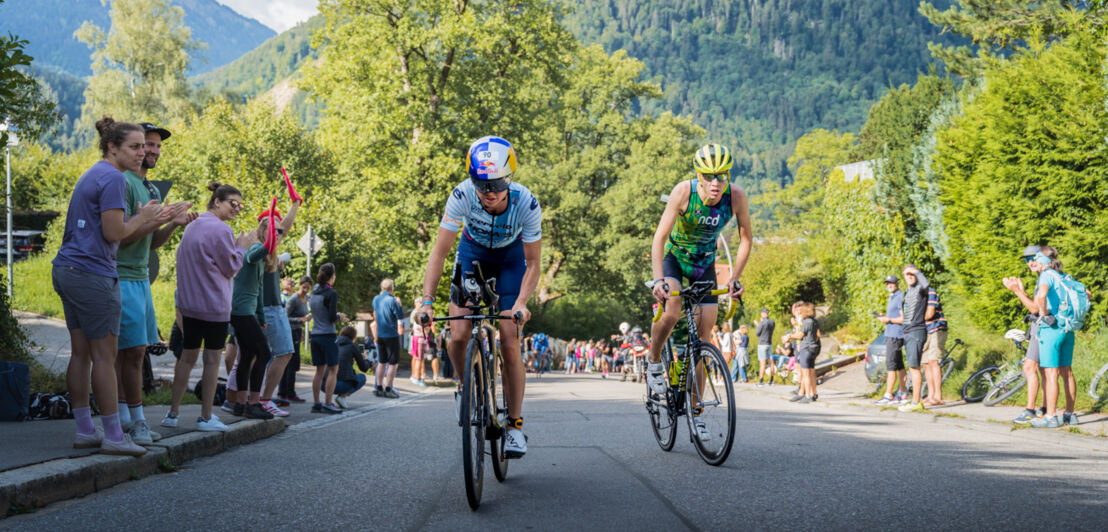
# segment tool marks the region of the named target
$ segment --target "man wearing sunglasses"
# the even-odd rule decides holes
[[[467,158],[468,179],[454,188],[448,199],[435,244],[428,260],[420,306],[422,315],[433,317],[434,295],[441,277],[445,259],[460,230],[462,234],[453,268],[449,315],[470,314],[465,307],[465,293],[460,287],[463,273],[472,273],[474,260],[478,262],[485,277],[497,277],[496,289],[501,309],[507,309],[507,315],[522,314],[517,324],[510,320],[501,320],[499,324],[502,355],[504,360],[504,393],[508,401],[508,429],[504,450],[506,457],[519,458],[527,452],[523,435],[521,410],[524,393],[525,371],[522,359],[519,331],[530,316],[526,304],[538,284],[541,261],[541,209],[538,201],[527,188],[510,180],[518,165],[514,150],[508,141],[498,137],[488,136],[477,140],[470,147]],[[468,322],[451,321],[448,351],[453,368],[464,367],[464,351],[471,333]],[[460,418],[460,394],[455,393],[456,416]]]
[[[659,302],[666,301],[665,313],[652,326],[647,381],[653,393],[664,394],[666,385],[661,357],[661,349],[679,318],[682,306],[679,298],[669,296],[670,291],[680,290],[682,278],[692,283],[702,280],[716,281],[715,252],[718,238],[731,218],[736,217],[740,235],[740,243],[736,251],[736,260],[727,283],[731,298],[738,298],[744,290],[739,281],[752,247],[752,234],[747,195],[729,182],[733,160],[729,150],[720,144],[708,144],[697,150],[693,162],[696,178],[681,182],[673,188],[653,239],[651,257],[654,282],[653,295]],[[702,299],[697,325],[702,340],[708,343],[718,314],[717,297],[711,296]]]

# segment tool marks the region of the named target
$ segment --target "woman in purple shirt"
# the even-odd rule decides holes
[[[233,279],[242,265],[245,250],[258,241],[256,231],[242,232],[237,238],[227,222],[234,219],[242,209],[242,195],[236,187],[212,182],[209,187],[212,193],[205,212],[187,226],[177,250],[177,283],[176,304],[180,315],[183,338],[183,351],[175,366],[171,407],[160,425],[176,429],[180,404],[187,389],[189,376],[203,347],[202,401],[201,415],[197,420],[197,431],[226,431],[227,427],[211,411],[217,384],[220,356],[228,335],[228,325],[230,320]]]
[[[125,180],[122,171],[138,172],[145,155],[145,133],[141,127],[104,117],[96,123],[103,159],[92,166],[77,182],[67,210],[63,240],[52,267],[53,285],[61,300],[71,339],[72,353],[67,370],[67,384],[77,425],[74,448],[98,448],[105,454],[141,456],[147,450],[135,444],[121,429],[118,410],[115,363],[121,314],[121,299],[116,266],[116,252],[120,241],[151,221],[169,221],[156,201],[140,206],[130,219],[125,219]],[[103,430],[96,429],[91,418],[89,399],[89,382],[101,408]]]

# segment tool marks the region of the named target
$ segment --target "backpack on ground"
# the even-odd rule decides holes
[[[1045,270],[1057,276],[1060,281],[1056,284],[1061,287],[1061,302],[1055,315],[1063,331],[1067,333],[1076,331],[1082,328],[1086,316],[1090,308],[1088,293],[1085,286],[1068,274],[1062,274],[1053,270]]]
[[[217,381],[217,385],[213,400],[213,406],[221,406],[226,399],[226,379],[219,377]],[[202,379],[197,381],[197,382],[193,389],[193,392],[197,399],[203,403]]]
[[[29,419],[30,391],[30,373],[28,364],[16,362],[0,362],[0,421],[23,421]]]

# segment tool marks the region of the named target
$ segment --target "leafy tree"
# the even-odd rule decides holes
[[[813,231],[821,225],[823,199],[832,170],[837,166],[856,161],[857,142],[855,134],[816,129],[800,138],[793,154],[788,161],[794,176],[793,182],[785,188],[771,187],[765,192],[752,200],[756,208],[770,216],[775,222],[771,227],[777,228],[784,227],[806,231]]]
[[[1017,256],[1024,245],[1048,243],[1058,248],[1066,270],[1085,283],[1095,296],[1108,286],[1108,271],[1102,267],[1108,258],[1108,246],[1102,237],[1108,230],[1105,192],[1108,120],[1103,62],[1106,50],[1103,40],[1086,24],[1079,24],[1061,41],[1051,45],[1036,41],[1010,62],[985,69],[985,89],[963,103],[964,114],[954,119],[951,128],[939,132],[934,164],[941,177],[940,194],[949,247],[948,265],[955,273],[955,287],[972,309],[974,320],[983,327],[1002,328],[1016,321],[1022,312],[1018,303],[1000,284],[1001,277],[1028,271]],[[1104,316],[1106,303],[1103,299],[1094,302],[1095,315]]]
[[[131,121],[150,120],[164,123],[184,117],[190,109],[189,89],[185,75],[190,61],[189,54],[200,47],[183,21],[185,11],[166,0],[151,0],[140,2],[111,2],[111,26],[109,32],[87,21],[74,35],[92,49],[93,73],[84,92],[81,123],[91,137],[92,125],[103,115],[111,115],[118,119]]]
[[[957,4],[943,10],[926,1],[920,3],[919,12],[945,32],[952,32],[969,38],[977,48],[977,54],[966,45],[952,46],[929,42],[928,47],[934,57],[944,63],[950,72],[971,79],[978,77],[983,71],[986,62],[997,57],[1001,57],[1035,39],[1053,40],[1065,37],[1074,29],[1073,21],[1082,17],[1092,25],[1099,26],[1108,22],[1108,7],[1102,0],[958,0]]]
[[[34,78],[25,71],[30,65],[33,58],[23,52],[28,42],[13,35],[0,36],[0,124],[6,120],[20,129],[26,140],[38,138],[41,134],[53,130],[58,119],[56,107],[44,94],[44,90]],[[0,148],[7,143],[7,133],[0,134]]]

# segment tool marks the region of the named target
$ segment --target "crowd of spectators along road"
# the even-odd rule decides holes
[[[75,448],[99,448],[102,453],[139,456],[161,436],[151,430],[143,409],[142,369],[147,347],[161,342],[150,290],[149,254],[166,243],[179,228],[184,228],[176,253],[175,316],[170,344],[177,343],[170,407],[160,425],[177,428],[189,376],[199,359],[203,374],[197,385],[202,404],[194,426],[201,431],[227,431],[227,427],[213,411],[221,364],[227,372],[226,397],[220,408],[233,415],[263,420],[290,414],[281,408],[303,400],[294,389],[306,335],[315,372],[312,382],[312,413],[333,414],[348,406],[345,399],[366,384],[366,376],[352,370],[355,364],[364,372],[375,372],[346,316],[338,310],[334,265],[320,265],[315,278],[281,279],[289,255],[276,253],[279,244],[290,232],[302,200],[286,178],[290,204],[283,217],[274,197],[257,217],[257,228],[235,235],[229,223],[243,213],[247,202],[232,184],[211,183],[205,211],[194,213],[190,202],[164,203],[159,191],[146,177],[156,166],[169,131],[148,123],[132,124],[105,117],[96,123],[102,157],[78,179],[67,209],[62,243],[52,263],[52,282],[62,304],[73,350],[66,377],[77,427]],[[393,294],[393,281],[386,279],[375,302],[369,345],[377,359],[375,395],[398,398],[393,383],[399,358],[399,336],[406,333],[400,301]],[[419,362],[438,351],[413,340],[413,352]],[[102,426],[97,429],[92,420],[92,397],[97,401]],[[422,370],[412,377],[423,385]]]

